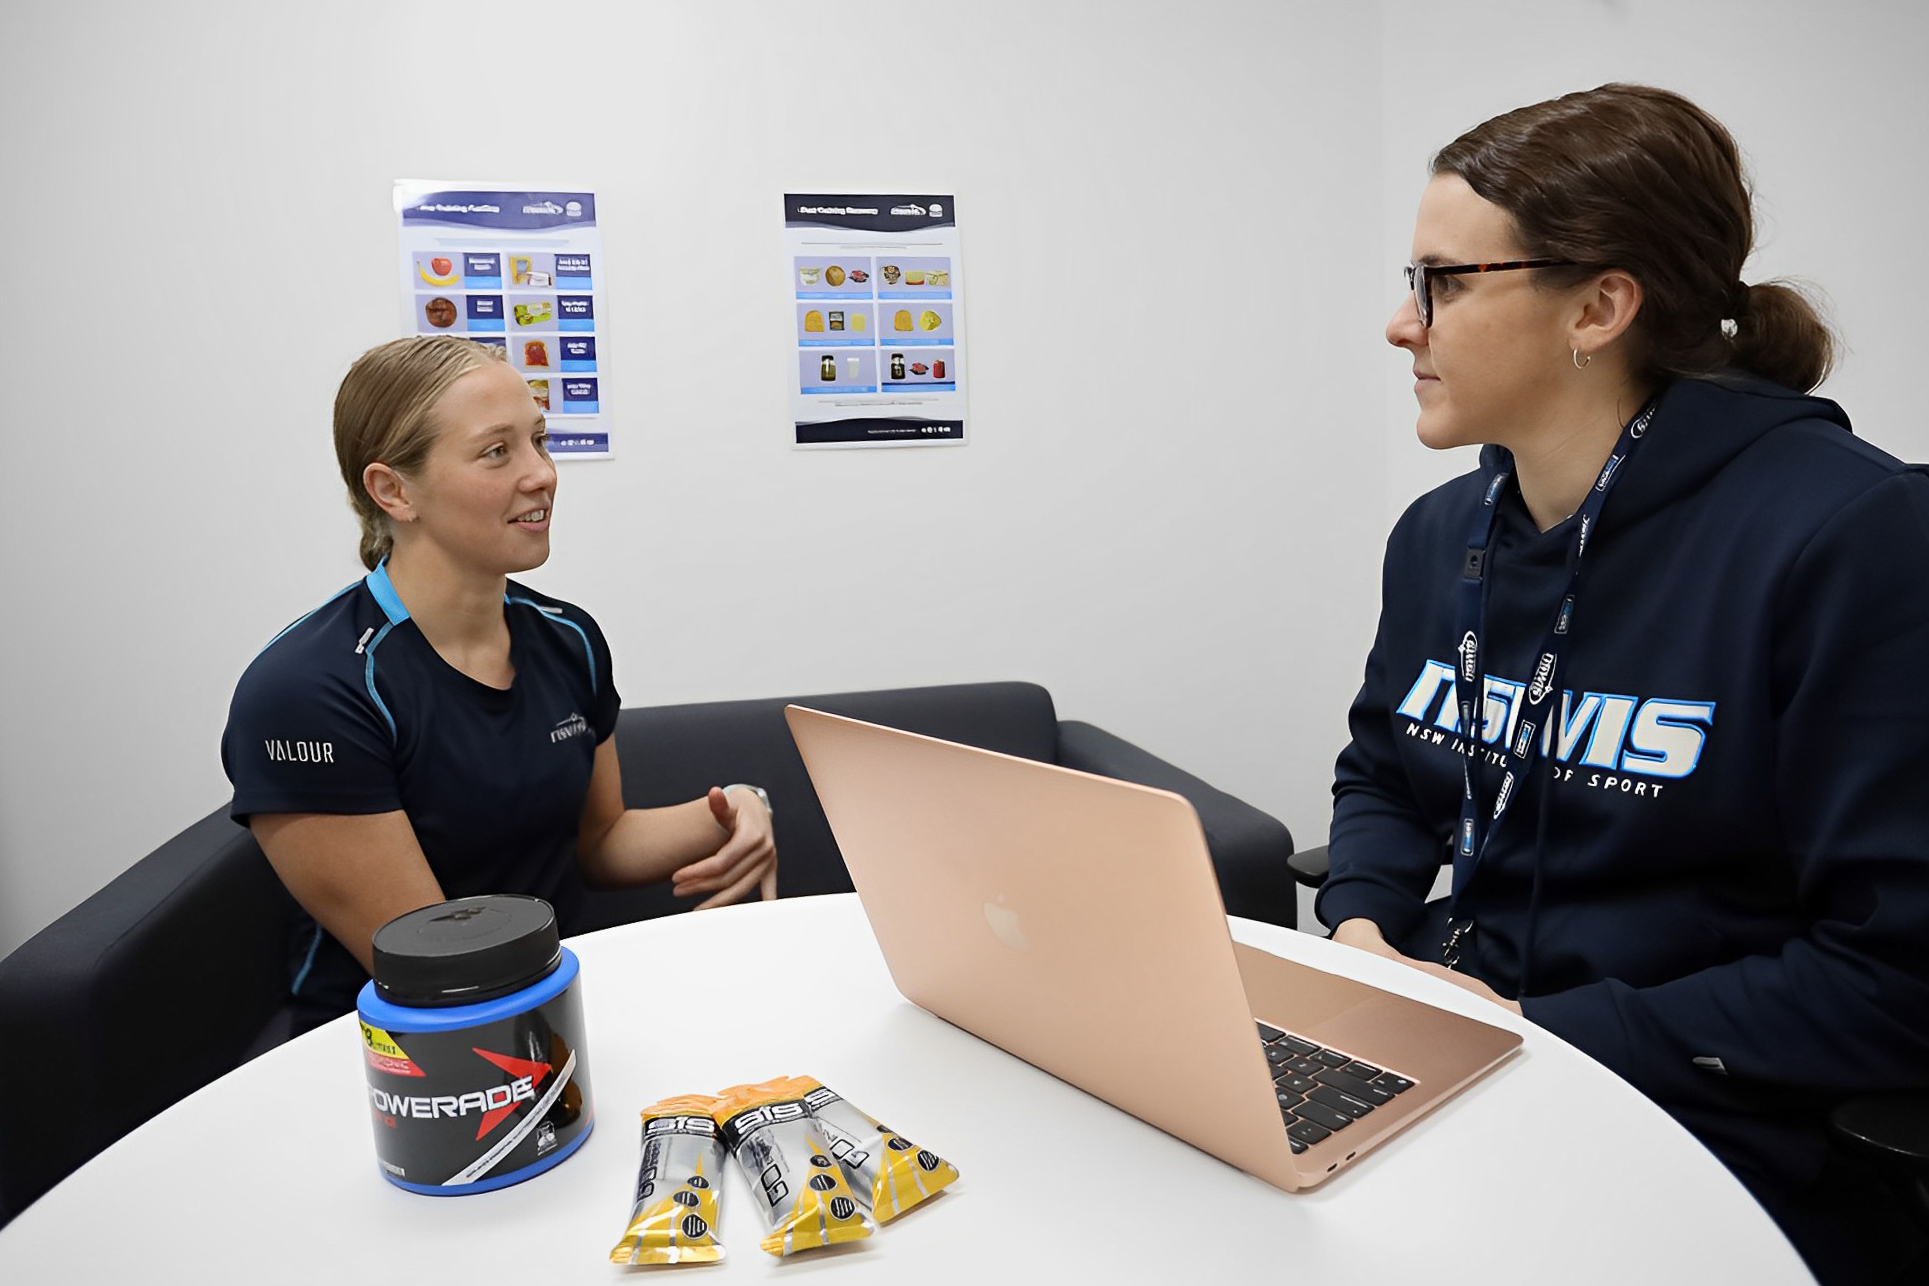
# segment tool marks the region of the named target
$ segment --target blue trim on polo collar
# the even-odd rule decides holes
[[[386,571],[386,557],[381,563],[365,577],[365,583],[392,625],[398,625],[410,619],[408,610],[393,585]]]

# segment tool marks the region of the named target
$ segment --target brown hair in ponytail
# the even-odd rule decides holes
[[[1784,281],[1742,285],[1742,268],[1753,247],[1752,196],[1735,140],[1718,121],[1678,94],[1645,86],[1611,84],[1508,112],[1474,128],[1440,151],[1432,172],[1457,174],[1481,197],[1510,213],[1528,256],[1568,259],[1577,265],[1534,275],[1550,287],[1571,284],[1606,268],[1624,269],[1640,282],[1645,297],[1631,334],[1648,373],[1656,378],[1709,375],[1737,367],[1803,392],[1822,382],[1832,366],[1835,339],[1816,306],[1798,287]]]

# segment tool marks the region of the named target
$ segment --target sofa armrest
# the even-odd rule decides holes
[[[1076,721],[1059,721],[1058,763],[1062,766],[1173,792],[1189,800],[1200,817],[1228,913],[1293,928],[1297,926],[1297,899],[1287,859],[1294,849],[1289,829],[1273,817],[1126,740],[1090,724]]]
[[[285,1003],[288,912],[293,905],[248,831],[232,823],[222,807],[172,838],[0,961],[0,1102],[11,1104],[0,1149],[0,1211],[13,1215],[94,1154],[169,1105],[245,1061]]]
[[[1294,852],[1287,862],[1297,883],[1315,889],[1321,887],[1327,877],[1329,869],[1328,846],[1322,845],[1315,848]]]

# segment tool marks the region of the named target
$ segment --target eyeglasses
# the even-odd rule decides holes
[[[1433,319],[1433,302],[1431,296],[1431,277],[1573,265],[1574,261],[1548,258],[1513,261],[1455,265],[1408,264],[1404,267],[1407,283],[1413,293],[1422,327],[1430,327]]]

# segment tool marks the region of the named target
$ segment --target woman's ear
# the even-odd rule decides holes
[[[414,510],[408,497],[405,479],[391,467],[378,461],[366,466],[361,477],[364,488],[377,505],[397,524],[405,524],[414,520]]]
[[[1638,280],[1623,269],[1610,269],[1601,273],[1585,286],[1569,347],[1581,354],[1598,353],[1621,338],[1633,324],[1644,300],[1644,292]]]

